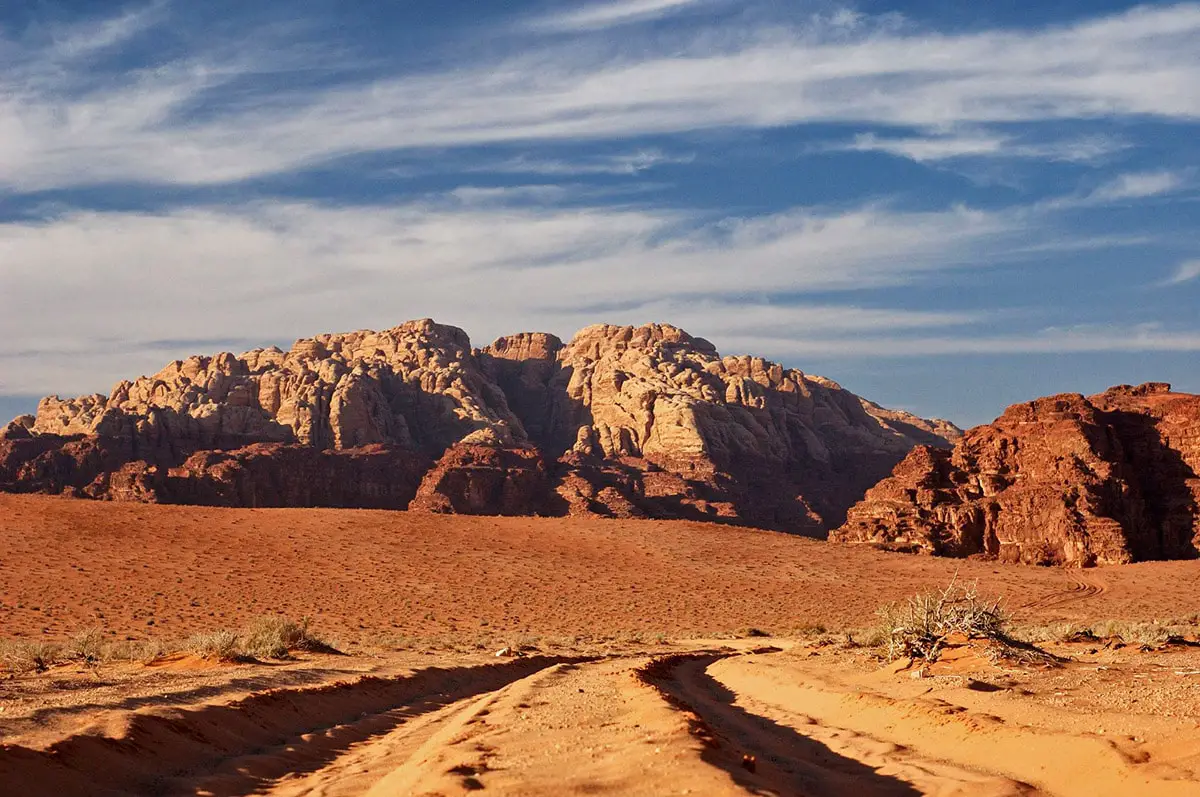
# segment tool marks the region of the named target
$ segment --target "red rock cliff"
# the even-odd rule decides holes
[[[846,523],[830,534],[832,540],[950,556],[991,555],[1004,561],[1085,565],[1196,556],[1200,536],[1200,396],[1170,392],[1169,385],[1153,383],[1137,387],[1121,386],[1089,398],[1068,393],[1012,406],[992,424],[969,430],[952,451],[917,448],[849,511]]]

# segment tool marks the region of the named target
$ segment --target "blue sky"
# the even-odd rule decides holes
[[[754,352],[833,379],[876,401],[968,425],[988,421],[1010,403],[1049,393],[1155,379],[1200,393],[1200,3],[1040,2],[767,2],[723,0],[612,0],[608,2],[161,2],[121,4],[19,0],[0,7],[0,415],[29,410],[41,394],[98,392],[185,354],[249,348],[325,331],[386,327],[425,315],[466,328],[478,346],[508,332],[541,329],[567,337],[586,323],[669,321],[710,339],[726,354]]]

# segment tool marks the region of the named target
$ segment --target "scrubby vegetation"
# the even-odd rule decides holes
[[[5,641],[0,644],[0,661],[6,669],[15,672],[42,672],[62,660],[62,646],[43,642]]]
[[[293,651],[316,652],[335,652],[333,647],[310,632],[310,619],[302,618],[298,624],[284,617],[271,615],[257,618],[248,625],[237,639],[237,643],[243,653],[255,658],[287,658]]]
[[[1164,621],[1143,622],[1108,620],[1090,624],[1065,622],[1047,625],[1021,628],[1012,632],[1015,638],[1034,644],[1052,642],[1058,643],[1091,642],[1110,644],[1114,642],[1147,649],[1156,649],[1172,644],[1197,644],[1200,640],[1200,616],[1194,616]]]
[[[198,634],[191,637],[185,642],[184,649],[188,652],[203,658],[221,661],[234,661],[244,656],[240,647],[237,634],[227,630],[221,630],[213,632]]]
[[[1127,645],[1149,650],[1173,644],[1200,644],[1200,615],[1163,622],[1137,622],[1109,620],[1089,624],[1065,622],[1039,626],[1014,627],[999,600],[987,601],[980,598],[975,585],[963,585],[955,579],[946,588],[913,596],[903,602],[888,604],[877,612],[879,622],[873,630],[855,633],[858,642],[880,648],[888,660],[907,658],[932,662],[936,660],[951,637],[959,635],[969,640],[983,640],[999,656],[1024,660],[1050,661],[1056,658],[1034,646],[1050,643],[1075,643],[1090,642],[1109,645]]]
[[[900,603],[890,603],[878,611],[879,622],[877,636],[889,660],[905,657],[935,662],[949,637],[960,634],[969,639],[979,639],[1008,642],[1006,631],[1008,619],[998,600],[988,603],[979,598],[975,585],[962,585],[955,579],[943,590],[918,594]]]
[[[56,665],[74,662],[93,666],[109,662],[149,661],[169,655],[186,653],[217,661],[228,661],[289,658],[294,652],[338,653],[336,647],[312,633],[308,618],[296,622],[280,616],[263,616],[252,621],[239,632],[224,630],[198,634],[179,642],[155,640],[145,642],[112,640],[99,628],[88,629],[74,635],[64,644],[36,641],[0,641],[0,669],[18,673],[43,672]]]

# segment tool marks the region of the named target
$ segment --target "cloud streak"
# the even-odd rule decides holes
[[[1097,136],[1042,143],[1024,143],[1012,136],[979,131],[979,132],[901,137],[884,137],[871,133],[860,134],[850,142],[825,146],[822,151],[867,152],[881,152],[923,163],[936,162],[966,158],[1016,158],[1087,163],[1097,161],[1124,149],[1129,145],[1109,137]]]
[[[1088,196],[1088,200],[1099,203],[1150,198],[1172,193],[1184,187],[1186,183],[1186,177],[1180,173],[1162,170],[1158,171],[1123,174],[1099,187]]]
[[[1180,264],[1172,275],[1160,284],[1165,286],[1178,285],[1195,281],[1200,279],[1200,259],[1186,261]]]
[[[768,26],[727,34],[713,28],[666,41],[631,34],[617,48],[551,44],[528,46],[521,55],[431,72],[337,80],[306,93],[280,93],[254,80],[263,65],[223,63],[218,55],[203,51],[151,70],[118,74],[98,87],[86,69],[50,69],[47,52],[19,48],[19,67],[0,78],[0,183],[18,191],[110,182],[213,184],[301,169],[349,154],[517,142],[616,139],[724,128],[771,128],[830,122],[864,123],[926,129],[1051,120],[1144,117],[1192,121],[1200,118],[1200,4],[1147,8],[1032,33],[998,30],[956,34],[904,31],[871,25],[790,27]],[[242,102],[197,116],[185,112],[236,83]],[[947,146],[986,151],[997,144],[985,137]],[[924,156],[937,158],[936,140]]]
[[[707,0],[622,0],[617,2],[587,4],[572,10],[538,18],[529,24],[533,30],[559,32],[593,32],[631,23],[659,19],[711,1]]]
[[[960,336],[893,336],[812,337],[783,341],[777,339],[748,337],[736,338],[736,344],[777,357],[785,352],[789,356],[892,357],[914,357],[960,355],[1057,354],[1111,352],[1200,352],[1200,330],[1169,330],[1156,323],[1124,326],[1099,324],[1070,328],[1053,327],[1026,334]]]

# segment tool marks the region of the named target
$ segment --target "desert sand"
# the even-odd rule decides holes
[[[102,503],[0,495],[0,637],[20,642],[59,641],[92,627],[112,641],[168,640],[228,628],[265,613],[307,617],[341,654],[296,652],[290,660],[220,662],[181,652],[140,661],[59,664],[45,672],[0,673],[0,794],[393,795],[507,794],[1054,795],[1188,795],[1200,793],[1200,648],[1187,643],[1154,649],[1087,638],[1044,643],[1055,659],[992,660],[966,642],[931,666],[886,661],[854,640],[879,605],[958,579],[1002,600],[1019,625],[1180,618],[1200,610],[1200,562],[1161,562],[1083,570],[1011,566],[889,553],[728,526],[683,522],[474,517],[346,510],[245,510]],[[525,655],[497,658],[501,646]]]

